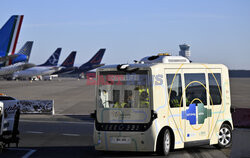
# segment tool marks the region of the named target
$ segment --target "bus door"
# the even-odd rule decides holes
[[[183,69],[184,81],[184,95],[185,109],[182,113],[181,119],[186,121],[185,122],[185,142],[204,140],[208,140],[209,134],[209,125],[212,112],[208,105],[209,105],[208,101],[209,97],[208,90],[208,83],[206,69]]]
[[[218,119],[219,115],[222,115],[223,119],[225,117],[224,114],[226,106],[228,106],[223,103],[222,94],[224,93],[222,88],[222,84],[221,69],[207,69],[208,76],[208,80],[209,86],[206,87],[209,87],[209,106],[212,111],[212,116],[210,119],[209,135],[210,137],[213,132],[214,128]],[[228,117],[225,118],[228,119]]]
[[[182,113],[185,109],[184,108],[184,104],[185,96],[183,95],[184,85],[182,71],[181,69],[177,70],[178,69],[166,69],[165,72],[166,81],[167,85],[167,92],[166,96],[168,100],[168,110],[166,116],[167,114],[167,124],[174,129],[174,132],[178,132],[182,140],[183,141],[184,141],[185,129],[185,120],[183,119],[181,119]]]

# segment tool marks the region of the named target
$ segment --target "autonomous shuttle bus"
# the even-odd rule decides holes
[[[144,58],[135,64],[109,65],[97,69],[96,104],[96,110],[93,117],[95,117],[94,138],[95,149],[106,151],[155,151],[161,154],[167,155],[171,149],[177,149],[191,146],[202,145],[215,145],[221,148],[230,146],[232,141],[232,131],[233,127],[230,109],[231,104],[230,95],[230,88],[228,70],[226,66],[219,64],[211,64],[191,63],[187,58],[179,56],[170,56],[167,54],[161,54]]]

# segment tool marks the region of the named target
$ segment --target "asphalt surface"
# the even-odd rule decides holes
[[[27,116],[21,118],[20,123],[20,136],[21,140],[20,143],[19,148],[12,147],[6,150],[2,153],[1,157],[14,157],[12,158],[26,156],[33,158],[40,157],[51,157],[65,158],[72,157],[76,158],[95,157],[135,157],[139,158],[144,157],[155,157],[159,158],[164,156],[159,156],[154,153],[122,152],[99,152],[94,150],[93,143],[92,134],[94,125],[92,120],[86,116],[54,116],[49,119],[43,118],[48,116],[42,116],[32,119]],[[169,154],[169,158],[174,157],[187,158],[194,157],[192,158],[201,157],[206,158],[217,157],[224,158],[229,157],[230,149],[219,150],[213,147],[207,146],[192,148],[177,150]]]
[[[58,79],[54,81],[35,81],[31,82],[27,81],[0,81],[0,93],[4,93],[19,99],[52,99],[55,103],[55,111],[56,115],[52,116],[48,115],[22,115],[21,118],[19,127],[21,140],[18,149],[13,146],[0,153],[0,157],[22,157],[26,158],[31,157],[51,157],[55,158],[74,157],[153,157],[161,157],[154,153],[116,152],[98,152],[94,150],[92,137],[93,129],[93,121],[87,116],[94,111],[95,100],[94,98],[95,94],[94,85],[87,85],[87,80],[67,79]],[[193,158],[200,157],[210,158],[213,157],[229,157],[231,148],[227,149],[219,150],[213,147],[207,146],[198,147],[178,150],[170,153],[169,157]],[[239,107],[247,107],[250,100],[249,90],[250,88],[250,79],[239,79],[233,78],[231,81],[231,87],[232,105]]]

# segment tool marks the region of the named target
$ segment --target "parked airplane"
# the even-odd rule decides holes
[[[12,59],[11,63],[14,64],[20,62],[28,62],[29,60],[30,54],[32,49],[33,43],[33,41],[27,41],[23,46],[18,52],[19,53],[13,54],[17,56],[16,57]],[[9,58],[7,57],[9,56],[5,57],[5,58]],[[4,58],[3,56],[2,58]]]
[[[16,54],[20,55],[19,56],[12,60],[13,65],[9,65],[1,67],[0,68],[0,76],[1,76],[6,79],[10,79],[12,78],[12,74],[15,72],[27,69],[28,68],[36,66],[34,65],[36,64],[27,63],[30,55],[33,43],[32,41],[29,41],[25,43],[25,44]]]
[[[12,59],[12,62],[10,63],[14,64],[20,62],[28,62],[29,60],[30,54],[32,49],[33,43],[33,41],[27,41],[23,46],[18,52],[18,53],[11,55],[11,57],[9,56],[6,56],[0,57],[0,61],[7,61]],[[15,57],[16,58],[12,58],[14,55]],[[6,65],[1,65],[4,66]]]
[[[14,73],[13,76],[14,79],[21,78],[32,78],[33,76],[48,75],[53,74],[55,72],[60,70],[61,68],[57,66],[59,59],[61,51],[61,48],[57,48],[56,50],[49,58],[45,63],[34,67],[29,68],[25,70],[19,71]]]
[[[70,54],[64,61],[60,66],[61,68],[62,69],[52,74],[65,74],[73,72],[76,68],[77,67],[73,67],[75,59],[76,53],[76,51],[72,51]]]
[[[17,71],[23,70],[31,67],[36,66],[33,64],[27,63],[24,61],[27,61],[28,57],[27,55],[19,53],[15,54],[16,45],[18,40],[19,35],[23,19],[23,15],[14,15],[10,17],[10,18],[3,26],[0,30],[0,76],[7,77]],[[30,47],[30,44],[25,44],[24,48],[26,48]],[[25,52],[31,51],[31,48],[30,50],[26,50]]]
[[[1,67],[0,70],[0,76],[3,76],[4,78],[8,78],[8,76],[18,71],[24,70],[35,66],[35,64],[29,63],[20,62],[18,63],[4,67]]]
[[[19,55],[19,56],[12,60],[13,65],[14,63],[23,62],[29,62],[29,60],[33,44],[33,41],[27,41],[20,50],[15,54]]]
[[[9,65],[11,64],[11,60],[9,59],[14,59],[20,56],[20,54],[14,54],[15,52],[16,46],[18,39],[22,23],[23,19],[23,15],[14,15],[10,17],[10,18],[3,26],[0,30],[0,66]],[[21,56],[23,56],[22,54]]]
[[[103,66],[105,64],[101,64],[102,59],[104,54],[106,50],[107,49],[100,49],[89,61],[81,65],[80,67],[76,67],[74,71],[69,74],[77,74],[78,76],[82,73],[84,73],[99,67]]]

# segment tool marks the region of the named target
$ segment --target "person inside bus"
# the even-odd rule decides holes
[[[118,101],[116,102],[115,103],[113,107],[114,108],[121,108],[122,107],[120,103]]]
[[[134,90],[139,92],[139,106],[137,107],[142,108],[148,108],[149,106],[149,89],[144,87],[145,86],[136,86]]]
[[[109,105],[108,100],[108,95],[106,90],[101,90],[103,91],[99,91],[100,99],[100,100],[101,105],[99,105],[105,108],[108,108]]]
[[[103,108],[104,107],[103,104],[101,96],[101,90],[99,88],[98,95],[99,93],[98,103],[99,107]]]
[[[141,91],[139,89],[140,101],[140,107],[143,108],[148,108],[149,106],[149,96],[148,89],[145,89]]]
[[[132,93],[128,93],[130,94],[125,98],[123,107],[126,108],[131,108],[132,104]]]
[[[132,93],[128,93],[127,97],[125,94],[124,102],[123,102],[120,104],[119,102],[115,102],[114,107],[115,108],[131,108],[132,104]]]
[[[113,90],[113,101],[114,105],[113,103],[113,108],[121,108],[120,105],[120,90]]]
[[[173,90],[172,89],[170,96],[170,106],[173,107],[179,107],[179,101],[177,97],[177,92]]]

